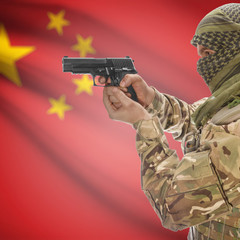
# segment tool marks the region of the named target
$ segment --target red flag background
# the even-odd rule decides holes
[[[201,98],[209,95],[209,91],[196,71],[196,62],[198,58],[195,48],[189,43],[201,18],[211,10],[230,1],[212,0],[205,1],[179,0],[118,1],[102,0],[75,1],[51,0],[1,0],[0,9],[0,138],[0,239],[62,240],[123,239],[186,239],[188,229],[175,233],[163,228],[140,188],[140,162],[135,147],[135,132],[130,126],[110,120],[102,103],[102,88],[93,88],[86,77],[62,73],[62,56],[80,57],[120,57],[131,56],[135,61],[136,69],[149,85],[153,85],[160,91],[174,95],[190,103]],[[177,148],[181,157],[180,148],[168,135],[171,148]]]

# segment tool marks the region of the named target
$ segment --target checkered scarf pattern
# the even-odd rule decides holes
[[[196,33],[193,38],[191,42],[194,46],[201,45],[215,51],[215,53],[205,57],[199,59],[197,63],[197,70],[204,80],[209,87],[212,93],[220,87],[222,83],[221,78],[216,80],[220,82],[218,84],[214,83],[214,87],[211,86],[211,82],[215,79],[214,78],[226,65],[231,64],[231,60],[240,52],[240,4],[234,3],[230,3],[222,6],[212,11],[212,15],[211,13],[205,16],[199,24]],[[229,29],[225,28],[229,25]],[[224,81],[228,80],[225,77]]]

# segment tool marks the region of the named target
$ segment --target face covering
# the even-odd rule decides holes
[[[240,86],[234,85],[238,89],[231,90],[232,85],[240,81],[240,8],[240,4],[234,3],[230,3],[222,6],[214,10],[205,16],[198,25],[196,32],[191,42],[194,46],[201,45],[215,51],[215,53],[199,59],[197,63],[197,70],[202,77],[212,93],[212,96],[202,105],[196,110],[192,117],[197,126],[202,126],[219,110],[229,102],[233,101],[235,96],[240,95]]]
[[[217,79],[214,78],[218,73],[222,71],[225,66],[231,62],[231,61],[240,51],[237,40],[240,40],[240,32],[233,31],[228,33],[220,33],[220,32],[209,34],[203,34],[207,39],[211,39],[211,42],[198,40],[200,46],[201,45],[206,46],[210,49],[215,51],[215,53],[205,57],[199,59],[197,63],[197,70],[204,80],[209,87],[212,93],[220,87],[223,82],[218,75]],[[224,78],[224,70],[221,77]],[[223,79],[226,81],[226,78]],[[230,77],[232,76],[227,76]]]

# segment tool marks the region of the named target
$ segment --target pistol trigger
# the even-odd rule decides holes
[[[111,86],[115,86],[114,83],[115,81],[113,76],[109,76],[110,78],[110,83],[107,83]]]

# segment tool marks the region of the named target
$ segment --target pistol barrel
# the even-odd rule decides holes
[[[63,57],[62,61],[63,67],[63,72],[72,72],[74,73],[80,70],[83,73],[89,73],[89,69],[99,67],[108,67],[107,60],[104,58],[75,58]]]

